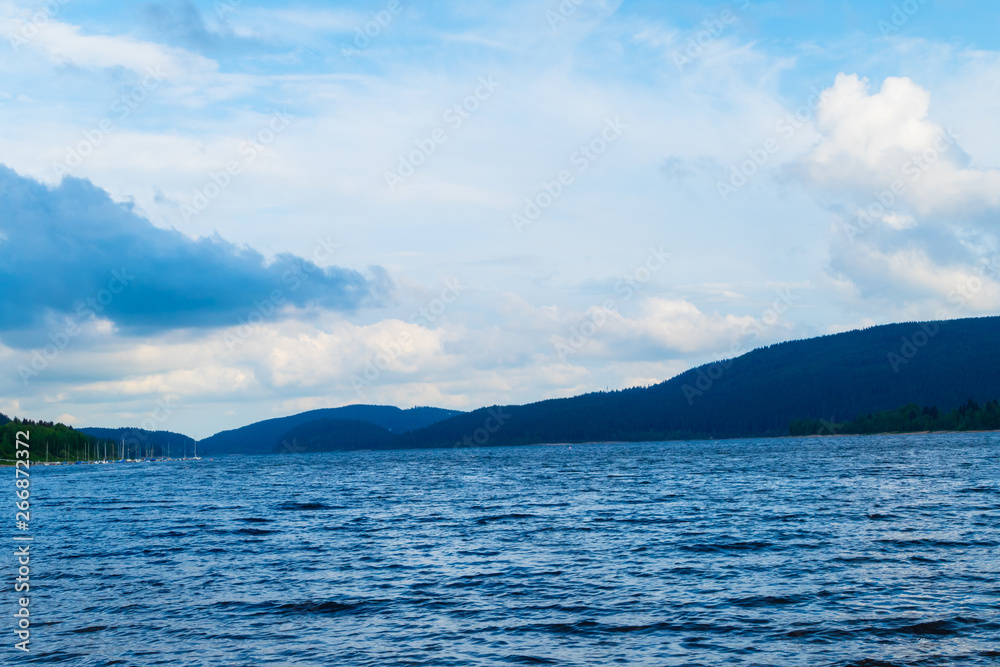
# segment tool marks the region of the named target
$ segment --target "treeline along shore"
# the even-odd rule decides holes
[[[151,460],[181,458],[193,458],[197,456],[196,440],[180,434],[159,431],[153,432],[140,429],[78,429],[59,423],[7,417],[0,413],[0,465],[12,465],[17,457],[16,450],[17,433],[21,432],[28,435],[27,441],[30,446],[30,460],[32,464]]]

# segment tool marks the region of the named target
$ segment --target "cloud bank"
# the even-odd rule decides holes
[[[131,205],[115,203],[106,192],[84,180],[69,178],[52,188],[0,166],[0,280],[5,292],[0,302],[0,332],[32,330],[60,317],[96,317],[110,321],[124,333],[148,334],[176,329],[232,326],[256,310],[265,309],[268,317],[279,317],[298,308],[348,311],[384,302],[392,286],[386,270],[369,266],[367,277],[352,269],[318,266],[330,258],[335,246],[327,239],[319,239],[311,259],[283,252],[270,261],[250,247],[239,247],[219,237],[192,239],[179,231],[156,228]]]

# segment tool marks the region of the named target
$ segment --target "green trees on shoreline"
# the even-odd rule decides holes
[[[142,429],[122,428],[117,429],[89,428],[79,430],[67,425],[50,422],[16,418],[12,420],[0,413],[0,465],[11,465],[15,456],[16,432],[25,431],[30,433],[29,443],[32,462],[63,462],[111,460],[122,458],[157,458],[169,455],[180,457],[192,455],[196,452],[195,441],[189,437],[164,431],[151,432]]]
[[[797,420],[792,422],[789,429],[790,436],[850,434],[907,433],[927,431],[955,431],[1000,430],[1000,402],[994,399],[981,406],[971,399],[963,405],[949,412],[942,412],[938,408],[911,404],[895,410],[861,415],[848,423],[836,423],[826,420]]]
[[[49,460],[56,461],[81,460],[94,460],[97,456],[98,447],[95,439],[68,426],[49,422],[16,419],[8,420],[0,425],[0,457],[7,463],[15,459],[16,435],[18,431],[27,431],[30,435],[27,441],[30,445],[31,461],[44,462],[47,448]]]

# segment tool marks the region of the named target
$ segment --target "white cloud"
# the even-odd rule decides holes
[[[871,93],[869,81],[856,75],[840,74],[818,106],[817,128],[823,137],[802,162],[807,182],[815,188],[835,196],[846,196],[852,205],[864,209],[881,204],[890,210],[890,216],[878,216],[892,228],[900,229],[902,220],[905,227],[942,221],[955,222],[954,216],[977,216],[986,212],[997,213],[1000,208],[1000,169],[969,167],[958,136],[947,126],[931,121],[928,117],[931,94],[907,77],[888,77],[877,93]],[[910,209],[918,218],[907,220],[906,216],[892,211],[896,207]]]
[[[667,349],[682,353],[701,353],[726,347],[740,336],[744,329],[754,321],[751,316],[722,315],[718,313],[705,314],[693,304],[683,300],[673,300],[658,298],[644,300],[642,318],[632,322],[632,331],[658,343]]]
[[[888,160],[895,158],[900,151],[903,155],[915,153],[929,146],[942,129],[926,120],[931,95],[907,78],[888,77],[877,94],[869,95],[869,80],[853,75],[839,74],[831,88],[820,102],[817,115],[817,127],[824,137],[813,153],[812,160],[819,165],[830,166],[844,160],[859,162],[878,169]]]
[[[755,321],[755,317],[703,312],[695,305],[685,299],[651,297],[641,300],[635,316],[624,316],[618,312],[609,312],[599,307],[593,307],[584,314],[577,314],[569,318],[567,329],[550,337],[557,351],[563,350],[562,357],[574,362],[587,357],[618,360],[637,359],[656,361],[677,356],[710,356],[725,352],[738,340],[745,339]],[[760,327],[777,332],[776,322]]]
[[[891,212],[882,215],[882,219],[889,228],[896,230],[903,230],[911,228],[916,225],[916,221],[913,216]]]
[[[855,304],[869,298],[898,314],[907,313],[910,318],[930,318],[943,312],[957,316],[990,312],[1000,306],[995,278],[980,267],[996,250],[996,221],[1000,213],[1000,169],[973,165],[959,143],[963,140],[947,124],[930,119],[931,93],[907,77],[888,77],[874,93],[867,79],[840,73],[818,107],[817,127],[822,139],[800,160],[800,173],[806,183],[834,211],[841,223],[830,239],[830,268],[837,281],[846,282],[838,291],[847,296],[855,288]],[[971,283],[982,286],[960,298],[954,295]]]
[[[214,72],[218,67],[213,61],[185,50],[143,41],[126,36],[98,35],[83,34],[80,27],[52,19],[36,29],[38,34],[31,30],[32,23],[20,18],[2,18],[0,22],[0,32],[17,35],[25,34],[26,30],[35,35],[20,48],[30,48],[39,51],[55,64],[90,69],[112,68],[121,67],[144,77],[151,72],[163,73],[165,79],[181,78],[183,74]]]
[[[993,313],[1000,308],[1000,283],[992,267],[980,264],[958,262],[946,263],[936,262],[922,249],[915,247],[884,250],[871,243],[857,243],[850,246],[835,246],[836,267],[850,283],[859,287],[861,299],[877,299],[893,304],[896,308],[921,304],[924,308],[910,313],[911,318],[954,317]]]

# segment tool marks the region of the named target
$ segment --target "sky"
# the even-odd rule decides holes
[[[968,0],[707,3],[599,0],[295,2],[51,0],[47,2],[0,2],[0,413],[86,426],[129,426],[181,432],[199,438],[265,418],[356,403],[472,409],[658,383],[697,365],[774,343],[896,322],[992,315],[1000,312],[1000,124],[1000,4]]]

